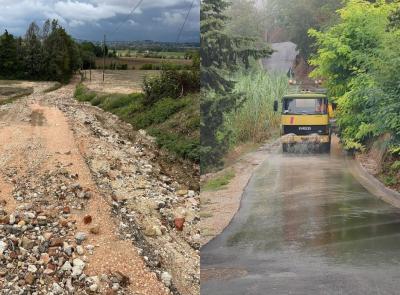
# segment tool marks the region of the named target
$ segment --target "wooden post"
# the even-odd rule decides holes
[[[103,48],[103,83],[105,79],[105,50],[106,46],[105,44],[106,40],[106,36],[104,33]]]

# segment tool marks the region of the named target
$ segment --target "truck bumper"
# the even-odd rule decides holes
[[[316,144],[323,143],[329,143],[330,141],[330,136],[328,135],[317,135],[319,134],[304,135],[286,134],[281,137],[281,143],[289,144],[302,143],[312,143]]]

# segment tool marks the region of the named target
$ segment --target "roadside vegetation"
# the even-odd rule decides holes
[[[169,151],[173,154],[181,158],[190,160],[196,163],[200,161],[199,149],[200,149],[199,135],[200,117],[199,110],[200,92],[200,84],[198,67],[198,63],[189,71],[162,71],[161,75],[143,79],[143,93],[121,94],[110,94],[98,93],[90,90],[81,83],[76,87],[75,96],[79,101],[86,101],[107,111],[115,114],[125,121],[129,123],[136,129],[145,129],[151,135],[155,137],[159,146]]]
[[[399,2],[389,3],[382,1],[375,3],[359,0],[353,0],[347,2],[344,8],[338,10],[338,22],[324,31],[310,30],[310,35],[316,39],[317,53],[311,58],[310,63],[317,68],[312,73],[312,77],[323,77],[328,88],[330,96],[336,100],[338,107],[337,113],[340,138],[345,148],[350,150],[366,152],[374,141],[386,134],[390,135],[386,143],[387,149],[384,166],[384,175],[385,183],[395,187],[400,181],[400,175],[397,164],[400,159],[400,85],[397,73],[400,66],[400,6]]]
[[[237,91],[236,85],[240,79],[246,80],[248,76],[252,76],[252,67],[259,67],[257,60],[270,55],[272,51],[262,40],[262,36],[255,34],[246,35],[236,30],[239,26],[232,27],[232,23],[243,19],[229,17],[229,12],[233,7],[228,1],[205,0],[202,5],[201,16],[201,56],[202,91],[201,100],[201,172],[204,173],[222,167],[225,154],[242,138],[234,138],[242,133],[238,129],[240,119],[231,113],[242,114],[247,110],[238,111],[244,105],[251,95]],[[247,8],[251,12],[258,13],[253,1],[247,1]],[[254,24],[256,17],[248,25]]]
[[[244,143],[260,143],[271,137],[277,136],[280,124],[280,113],[273,111],[273,102],[284,95],[288,89],[288,79],[286,75],[267,73],[263,68],[256,68],[250,71],[244,71],[238,72],[234,79],[236,82],[234,92],[242,96],[243,102],[240,107],[225,116],[225,127],[232,132],[231,142],[233,146]]]
[[[216,191],[222,189],[227,185],[229,184],[231,180],[235,177],[235,172],[232,170],[228,170],[223,174],[221,175],[204,182],[202,186],[202,190],[205,191]]]

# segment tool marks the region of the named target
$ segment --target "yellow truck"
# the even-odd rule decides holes
[[[296,146],[300,145],[305,146],[309,149],[316,150],[323,152],[330,152],[331,136],[332,131],[331,126],[331,120],[333,117],[333,109],[326,94],[322,92],[301,91],[297,93],[285,95],[282,99],[281,132],[281,139],[283,152],[294,150]],[[274,101],[274,111],[278,112],[278,101]]]

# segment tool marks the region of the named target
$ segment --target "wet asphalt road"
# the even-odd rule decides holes
[[[201,249],[201,295],[288,294],[311,295],[315,294],[388,295],[400,294],[400,211],[378,199],[365,190],[352,176],[348,170],[344,156],[339,155],[289,155],[278,154],[269,156],[267,161],[258,168],[245,191],[240,209],[226,230]]]

